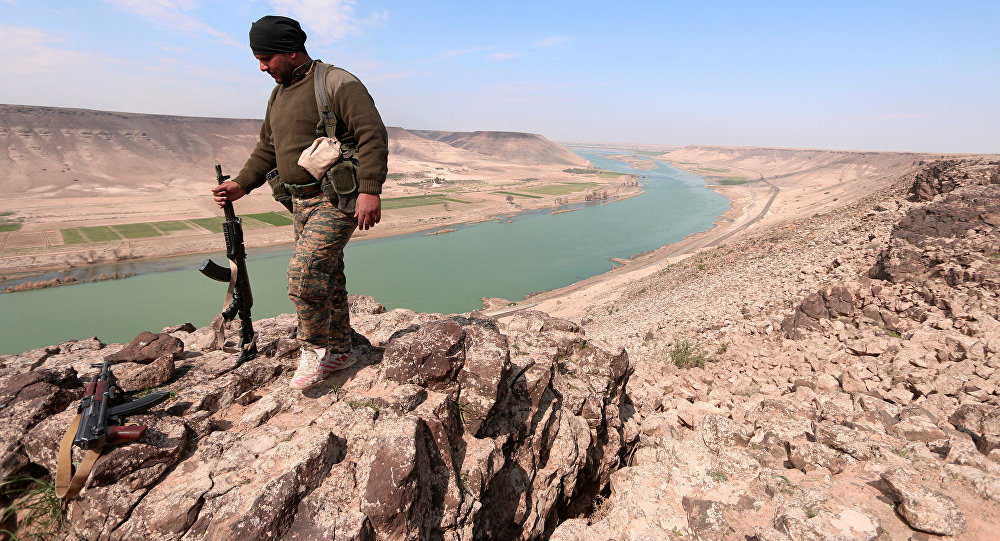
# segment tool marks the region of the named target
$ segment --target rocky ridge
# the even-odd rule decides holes
[[[1000,169],[996,161],[969,159],[926,163],[868,197],[835,212],[791,222],[693,256],[657,275],[630,284],[616,303],[587,308],[582,324],[589,336],[624,346],[637,370],[628,383],[642,431],[628,466],[612,474],[608,497],[591,516],[568,520],[554,532],[552,539],[662,539],[693,534],[700,539],[927,539],[929,535],[950,535],[965,539],[992,539],[1000,519],[1000,451],[996,437],[1000,415],[1000,304],[998,300]],[[702,356],[703,366],[682,370],[671,361],[691,350]]]
[[[164,328],[156,350],[84,339],[0,359],[0,425],[4,443],[0,472],[47,476],[54,468],[55,444],[71,418],[81,375],[90,375],[89,363],[116,353],[116,370],[128,390],[160,386],[177,392],[159,411],[133,421],[151,424],[145,441],[105,452],[83,496],[72,503],[60,539],[316,538],[729,539],[991,539],[1000,520],[1000,335],[999,240],[1000,164],[982,158],[924,163],[891,184],[840,210],[780,225],[698,254],[627,286],[616,303],[582,308],[577,322],[526,311],[492,321],[476,313],[456,316],[384,310],[369,297],[352,298],[352,318],[363,363],[318,389],[294,394],[285,388],[297,354],[290,315],[260,322],[264,356],[237,368],[229,354],[197,351],[207,329]]]
[[[298,356],[293,315],[258,322],[264,354],[238,367],[231,353],[198,351],[210,330],[183,326],[139,335],[133,343],[105,345],[94,337],[0,358],[0,428],[3,444],[0,475],[53,476],[59,440],[75,414],[83,377],[93,373],[92,362],[111,361],[125,391],[167,388],[173,397],[151,414],[135,416],[128,421],[151,426],[142,442],[107,449],[96,464],[87,488],[69,504],[60,539],[302,539],[545,538],[564,517],[586,513],[638,436],[625,384],[631,369],[626,352],[587,339],[576,324],[537,313],[523,313],[502,327],[490,319],[385,310],[369,297],[351,299],[359,364],[321,387],[298,393],[287,386]]]

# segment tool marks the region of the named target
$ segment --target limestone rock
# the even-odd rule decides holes
[[[930,490],[922,486],[907,472],[902,467],[882,473],[881,478],[888,484],[899,501],[898,511],[912,528],[939,535],[958,535],[966,532],[967,526],[964,515],[951,498],[939,492]]]
[[[180,339],[165,333],[154,334],[147,331],[143,331],[120,351],[107,355],[104,359],[113,363],[125,362],[148,363],[164,356],[175,358],[184,351],[184,344]]]
[[[165,355],[146,365],[135,363],[123,363],[116,365],[114,372],[122,389],[127,392],[149,389],[162,385],[171,379],[175,366],[174,358],[170,355]]]
[[[970,433],[976,440],[977,446],[983,454],[987,455],[995,449],[1000,448],[1000,407],[994,407],[982,404],[966,404],[959,407],[949,418],[949,422],[957,428]]]
[[[807,541],[833,540],[856,541],[874,541],[879,538],[880,526],[877,520],[868,515],[853,509],[842,509],[837,513],[833,513],[824,509],[817,511],[797,507],[787,511],[775,520],[775,528],[788,535],[791,539]]]

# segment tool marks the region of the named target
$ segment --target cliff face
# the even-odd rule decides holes
[[[781,224],[699,254],[627,284],[614,304],[580,307],[579,323],[528,311],[499,319],[383,311],[371,298],[352,299],[352,317],[363,362],[317,390],[294,394],[285,387],[297,355],[291,315],[260,322],[264,355],[237,368],[230,354],[198,351],[208,329],[165,329],[179,347],[153,353],[90,339],[0,358],[0,474],[25,473],[44,478],[54,470],[55,446],[70,419],[88,363],[118,353],[116,369],[127,389],[161,386],[177,394],[154,413],[133,419],[152,427],[144,441],[106,451],[81,499],[71,502],[61,538],[132,538],[391,539],[407,538],[640,539],[905,539],[929,534],[992,540],[1000,512],[1000,163],[984,158],[927,163],[833,212]]]

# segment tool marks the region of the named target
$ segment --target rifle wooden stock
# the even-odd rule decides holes
[[[130,425],[126,426],[111,426],[109,431],[107,444],[114,444],[137,441],[142,437],[147,429],[147,425]]]

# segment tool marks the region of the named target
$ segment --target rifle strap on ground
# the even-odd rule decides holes
[[[55,495],[62,500],[64,504],[77,495],[83,487],[91,472],[93,467],[103,448],[103,445],[88,451],[74,474],[72,466],[72,451],[73,441],[78,430],[82,415],[78,414],[67,430],[61,442],[58,455],[55,488]]]
[[[225,347],[225,331],[227,327],[227,323],[221,312],[211,323],[213,334],[211,341],[201,348],[206,351],[221,350],[228,353],[240,353],[241,349]],[[229,307],[233,299],[238,272],[238,268],[236,262],[230,259],[230,280],[223,306],[223,312]],[[255,333],[251,342],[242,345],[244,351],[256,346],[257,333]]]

